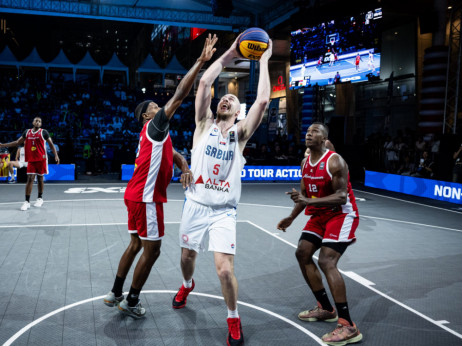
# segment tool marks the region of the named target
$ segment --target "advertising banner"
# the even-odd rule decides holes
[[[241,177],[242,181],[299,181],[301,178],[301,172],[299,166],[245,166],[241,173]],[[122,180],[129,180],[133,174],[134,169],[134,165],[122,165]],[[179,180],[179,176],[172,178],[173,182]]]
[[[405,176],[370,171],[366,171],[365,178],[365,185],[371,187],[408,194],[411,195],[445,201],[453,203],[462,204],[462,184],[449,182]]]

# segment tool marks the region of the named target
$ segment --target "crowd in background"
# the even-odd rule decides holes
[[[139,102],[150,98],[162,106],[173,95],[174,89],[165,89],[144,93],[140,90],[129,88],[125,85],[118,83],[102,85],[88,81],[72,82],[59,76],[46,82],[41,78],[1,75],[0,80],[2,87],[0,91],[0,142],[6,142],[16,140],[27,129],[31,128],[33,118],[37,116],[42,118],[44,128],[48,130],[57,148],[62,163],[76,163],[79,173],[95,174],[111,172],[120,172],[121,164],[134,164],[141,125],[134,120],[134,109]],[[397,131],[395,136],[379,133],[371,134],[362,145],[365,149],[361,162],[354,162],[365,169],[418,177],[447,180],[462,182],[462,150],[459,143],[441,147],[441,139],[439,135],[422,137],[409,129]],[[283,165],[298,166],[304,156],[305,148],[302,137],[300,142],[293,140],[293,134],[289,138],[277,136],[272,140],[259,143],[251,140],[243,152],[248,165]],[[194,127],[194,99],[191,95],[185,101],[171,120],[170,133],[174,147],[189,161]],[[335,137],[330,139],[335,145],[341,147],[341,143],[336,143]],[[450,155],[451,163],[447,159]]]

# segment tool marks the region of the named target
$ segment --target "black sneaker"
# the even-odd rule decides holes
[[[194,280],[192,280],[192,286],[189,288],[185,288],[183,284],[173,299],[172,303],[172,307],[175,309],[180,309],[185,307],[187,302],[187,297],[192,290],[193,292],[193,290],[195,286]]]

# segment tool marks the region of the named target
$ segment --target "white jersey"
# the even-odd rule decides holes
[[[25,161],[25,151],[24,147],[20,147],[19,149],[20,151],[19,162],[24,163]]]
[[[238,140],[237,125],[232,126],[229,130],[226,137],[223,136],[218,126],[214,122],[195,148],[193,148],[191,156],[191,170],[196,181],[191,187],[186,190],[186,198],[200,204],[212,207],[236,207],[239,201],[241,193],[241,172],[245,164],[245,159],[239,149]]]

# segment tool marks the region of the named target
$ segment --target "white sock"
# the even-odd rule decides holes
[[[183,286],[186,288],[191,288],[192,286],[192,278],[189,280],[183,280]]]
[[[238,318],[239,316],[237,307],[236,310],[232,310],[228,309],[228,318]]]

